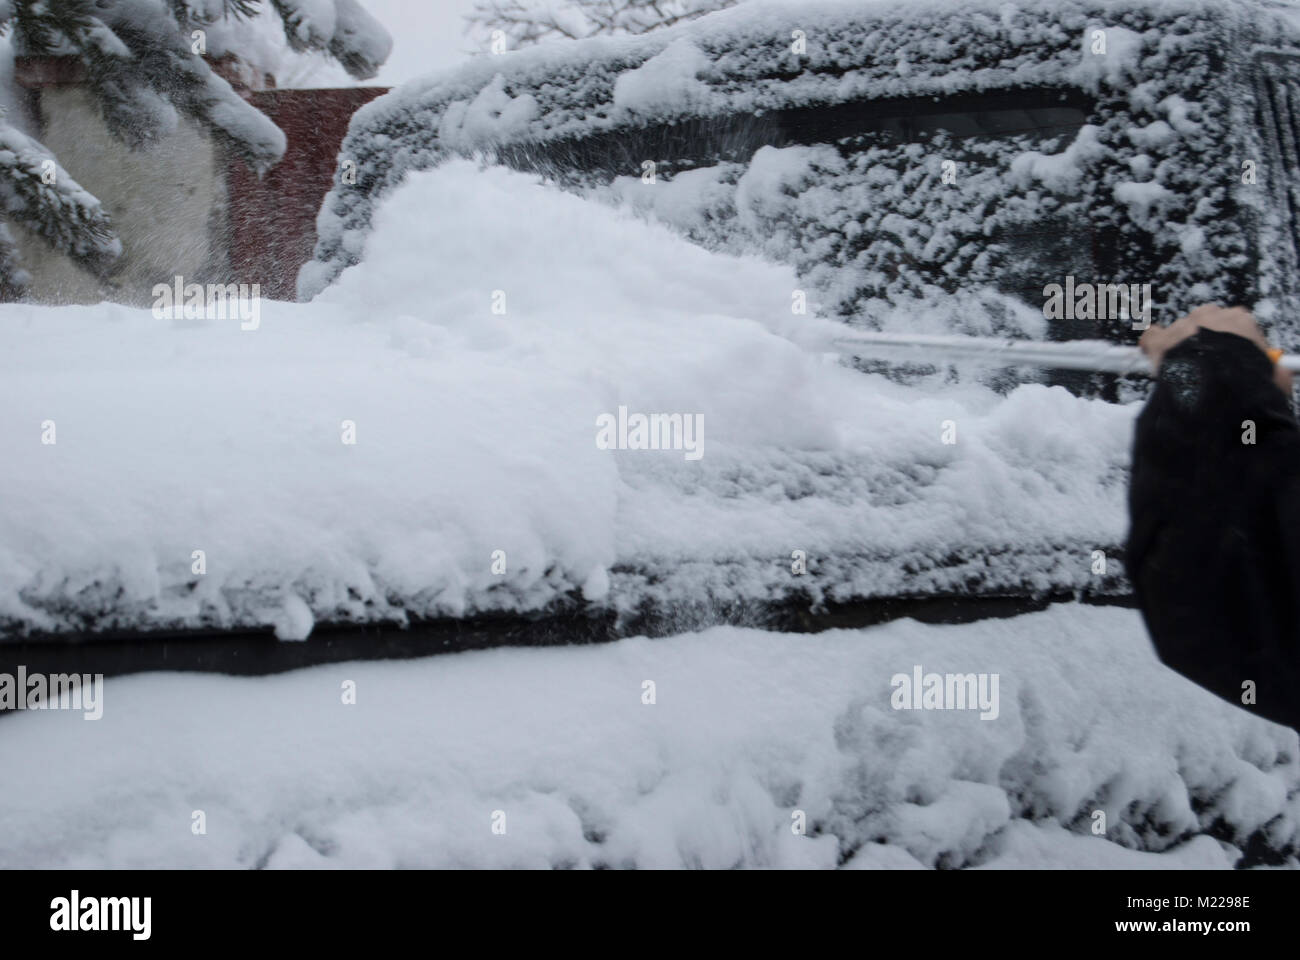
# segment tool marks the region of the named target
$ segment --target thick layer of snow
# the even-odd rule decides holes
[[[615,111],[652,116],[659,113],[691,107],[707,102],[710,90],[697,76],[710,68],[709,60],[702,50],[686,38],[679,38],[637,68],[619,76],[614,85],[612,102]]]
[[[1157,664],[1136,612],[1065,605],[1012,620],[940,628],[904,621],[869,630],[793,636],[725,627],[663,640],[632,639],[595,647],[489,651],[402,662],[340,664],[261,679],[155,674],[106,680],[103,719],[86,722],[79,712],[28,712],[0,718],[0,769],[28,772],[0,805],[0,867],[724,867],[742,866],[827,867],[1229,867],[1253,833],[1294,862],[1300,799],[1297,733],[1257,720],[1200,690]],[[890,678],[919,664],[927,671],[999,674],[1000,710],[994,721],[971,711],[894,710]],[[193,833],[195,811],[204,813],[206,834]],[[806,816],[807,835],[794,834],[798,810]],[[1204,832],[1221,819],[1223,844]]]
[[[1209,299],[1251,303],[1280,339],[1300,335],[1295,295],[1270,280],[1293,273],[1287,224],[1276,221],[1285,176],[1248,190],[1222,172],[1224,154],[1284,165],[1258,132],[1251,61],[1245,52],[1253,41],[1284,46],[1300,42],[1296,8],[1282,4],[1196,0],[907,0],[756,0],[645,37],[589,39],[485,57],[400,88],[357,112],[341,152],[359,170],[356,184],[338,184],[322,206],[315,259],[299,273],[299,292],[314,297],[361,255],[377,203],[413,170],[429,169],[454,154],[498,153],[516,166],[536,162],[565,179],[604,188],[618,175],[639,176],[642,160],[668,161],[661,140],[643,143],[647,157],[629,155],[644,128],[691,118],[754,117],[757,131],[771,111],[850,102],[1048,88],[1094,97],[1079,143],[1056,142],[1050,151],[1027,137],[944,138],[902,145],[874,136],[836,147],[852,160],[821,158],[756,243],[742,202],[718,185],[736,184],[736,170],[720,169],[702,210],[686,214],[680,202],[651,202],[656,213],[670,205],[694,238],[716,249],[759,249],[795,266],[832,311],[876,324],[880,312],[905,300],[973,292],[1019,268],[1028,282],[1010,284],[1019,297],[1065,275],[1119,272],[1096,280],[1153,283],[1158,322]],[[1067,264],[1052,250],[1040,264],[1003,241],[1018,226],[1035,225],[1040,238],[1069,236]],[[546,144],[604,136],[601,169],[584,171],[566,148],[548,156]],[[1242,207],[1263,220],[1260,288],[1253,283],[1251,243]],[[746,131],[722,139],[727,157],[748,164]],[[1091,246],[1117,254],[1113,265],[1094,266],[1086,256]],[[1133,198],[1167,190],[1158,216]],[[1131,330],[1120,324],[1092,334],[1131,339]],[[957,162],[956,181],[939,179],[944,160]],[[1131,131],[1158,127],[1170,136],[1129,138]],[[692,163],[714,159],[702,147]]]
[[[1093,552],[1119,544],[1125,534],[1125,474],[1134,408],[1078,399],[1062,389],[1026,384],[1003,397],[968,377],[951,384],[939,373],[907,387],[833,363],[821,338],[839,325],[791,313],[794,274],[784,266],[708,252],[656,224],[537,184],[524,175],[460,161],[411,179],[381,213],[364,262],[313,304],[262,304],[259,329],[242,331],[240,320],[164,320],[124,307],[0,308],[0,625],[43,629],[174,624],[274,624],[283,636],[301,636],[314,620],[540,608],[573,591],[620,609],[766,600],[801,592],[840,598],[979,589],[1070,589],[1115,582],[1117,562],[1098,577]],[[618,411],[703,416],[701,458],[676,450],[599,449],[597,420]],[[806,552],[809,574],[792,573],[794,551]],[[206,573],[194,573],[195,551],[204,550]],[[505,572],[492,569],[496,550],[505,551]],[[355,426],[356,444],[343,443],[347,420]]]

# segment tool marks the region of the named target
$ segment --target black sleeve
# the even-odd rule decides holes
[[[1300,431],[1287,398],[1272,381],[1272,364],[1256,345],[1242,337],[1204,329],[1167,352],[1153,393],[1137,421],[1129,495],[1130,529],[1125,566],[1157,652],[1164,663],[1228,701],[1268,719],[1300,729]],[[1242,703],[1246,681],[1255,684],[1256,703]]]

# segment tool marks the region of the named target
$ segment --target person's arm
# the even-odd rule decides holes
[[[1273,365],[1263,338],[1248,311],[1201,308],[1171,326],[1151,329],[1141,343],[1159,372],[1155,389],[1137,424],[1130,489],[1131,527],[1125,565],[1161,661],[1228,701],[1277,722],[1300,727],[1300,487],[1300,431],[1289,404],[1290,376]],[[1256,704],[1242,704],[1243,682],[1255,684]]]

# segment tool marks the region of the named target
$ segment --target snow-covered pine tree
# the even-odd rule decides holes
[[[579,39],[596,35],[641,34],[735,5],[740,0],[476,0],[475,7],[466,17],[468,29],[486,39],[499,29],[505,35],[511,48],[555,38]]]
[[[133,147],[142,147],[174,130],[181,114],[198,122],[260,173],[278,161],[286,148],[283,133],[209,68],[202,55],[203,45],[194,33],[224,18],[249,18],[261,14],[264,0],[0,0],[0,34],[11,34],[18,52],[30,55],[70,55],[85,65],[86,80],[112,133]],[[101,273],[122,253],[120,244],[100,203],[61,169],[43,146],[14,127],[0,110],[0,300],[20,297],[26,283],[12,235],[2,220],[19,223],[88,268]],[[294,50],[326,52],[358,80],[373,77],[392,49],[389,34],[354,0],[265,0],[282,21],[288,45]]]

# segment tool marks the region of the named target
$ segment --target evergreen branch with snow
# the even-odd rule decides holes
[[[320,52],[337,60],[352,76],[362,79],[374,76],[392,49],[389,34],[353,0],[0,0],[0,34],[11,33],[19,54],[75,57],[85,68],[88,85],[112,134],[134,148],[142,148],[175,130],[182,116],[198,122],[260,174],[278,161],[285,150],[284,133],[210,68],[192,32],[225,19],[249,19],[269,7],[281,18],[290,48]],[[103,258],[121,251],[97,202],[62,171],[53,185],[31,177],[31,159],[52,160],[36,142],[0,120],[0,167],[8,177],[0,189],[5,215],[79,261],[99,269]],[[12,234],[0,235],[0,299],[7,299],[24,286]]]
[[[30,281],[30,276],[21,266],[16,244],[6,223],[0,220],[0,303],[21,299]]]
[[[106,27],[122,45],[125,55],[105,55],[93,47],[70,38],[88,72],[91,87],[113,134],[135,148],[162,138],[176,128],[179,113],[192,118],[208,128],[259,173],[268,169],[284,154],[285,135],[263,114],[241,97],[197,55],[175,24],[146,15],[150,8],[131,0],[121,1],[104,12],[109,18]]]
[[[95,273],[105,273],[121,253],[122,247],[100,202],[68,175],[40,144],[0,119],[0,209],[6,218],[17,222]],[[0,298],[13,299],[26,285],[26,276],[19,266],[13,237],[6,228],[0,234]]]
[[[391,40],[381,26],[354,0],[291,0],[269,0],[282,20],[288,45],[295,51],[326,51],[356,79],[369,79],[375,75],[391,50]]]

